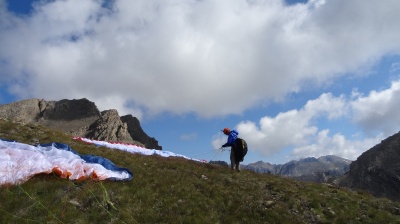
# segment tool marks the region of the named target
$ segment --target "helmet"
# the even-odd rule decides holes
[[[230,129],[228,128],[224,128],[223,131],[224,134],[229,134],[230,133]]]

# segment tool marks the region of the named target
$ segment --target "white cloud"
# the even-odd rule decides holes
[[[344,116],[347,112],[346,103],[343,95],[339,97],[335,97],[330,93],[323,93],[318,99],[314,100],[309,100],[304,107],[304,110],[311,116],[315,116],[321,113],[327,116],[327,118],[331,120],[340,117]]]
[[[334,97],[331,93],[327,93],[314,100],[309,100],[303,108],[299,110],[293,110],[279,113],[276,117],[271,117],[267,116],[260,119],[259,127],[254,123],[250,121],[242,122],[238,124],[237,128],[241,136],[251,144],[251,149],[265,155],[270,155],[278,152],[289,146],[293,147],[306,145],[314,139],[318,132],[318,128],[314,124],[315,121],[320,118],[327,117],[330,119],[334,119],[343,116],[346,109],[346,103],[343,97]]]
[[[371,91],[368,96],[361,96],[353,101],[351,104],[354,115],[353,119],[366,133],[373,134],[383,132],[384,136],[389,136],[395,132],[399,131],[400,123],[400,80],[392,82],[390,88],[379,91]]]
[[[359,0],[349,1],[344,0],[328,1],[316,0],[290,6],[284,5],[282,0],[260,1],[231,0],[175,1],[138,0],[134,1],[116,0],[109,10],[101,6],[101,1],[90,1],[67,0],[46,2],[36,5],[33,15],[21,17],[8,13],[4,4],[0,4],[0,81],[10,86],[12,93],[22,98],[32,97],[57,99],[86,98],[100,102],[109,102],[110,95],[117,104],[104,104],[119,110],[138,114],[168,112],[179,114],[190,112],[206,117],[230,114],[239,114],[260,102],[281,99],[288,93],[301,90],[310,81],[317,84],[344,74],[353,72],[374,62],[384,55],[400,53],[400,31],[398,27],[400,5],[397,0],[388,0],[383,4],[377,1],[364,2]],[[282,120],[291,120],[302,115],[303,111],[294,111],[279,116],[280,120],[264,121],[273,125]],[[309,126],[307,118],[298,125],[308,127],[305,136],[316,133],[314,126]],[[340,111],[326,112],[333,118],[341,116]]]
[[[378,143],[382,138],[382,134],[372,138],[368,138],[361,140],[351,140],[347,139],[343,134],[337,133],[332,136],[328,136],[330,130],[321,130],[315,137],[315,141],[311,144],[298,147],[294,148],[292,152],[292,159],[298,159],[308,157],[318,157],[326,155],[335,155],[344,158],[352,160],[356,160],[358,156]]]
[[[211,143],[212,147],[217,150],[218,149],[220,149],[222,145],[226,143],[227,140],[226,139],[226,135],[221,134],[221,132],[218,132],[218,133],[214,135]],[[225,137],[223,137],[224,135]]]

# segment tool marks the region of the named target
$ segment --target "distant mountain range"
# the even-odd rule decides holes
[[[242,165],[242,169],[251,170],[258,173],[267,173],[277,175],[286,176],[294,179],[307,181],[318,182],[329,182],[333,178],[344,174],[349,171],[349,168],[352,161],[336,156],[332,155],[328,155],[317,158],[311,157],[298,160],[294,160],[284,164],[273,164],[267,163],[260,161],[246,165]]]

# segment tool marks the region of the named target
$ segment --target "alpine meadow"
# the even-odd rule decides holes
[[[108,158],[117,165],[131,170],[135,177],[129,181],[74,181],[61,178],[54,174],[37,174],[22,185],[0,186],[0,223],[7,223],[400,223],[400,203],[383,198],[377,198],[363,191],[353,191],[328,184],[321,184],[302,182],[283,177],[266,174],[259,174],[249,171],[233,172],[227,167],[192,161],[181,158],[168,158],[135,154],[96,146],[73,140],[73,136],[38,125],[13,122],[0,119],[0,138],[31,144],[53,142],[61,142],[69,145],[80,154],[92,154]]]

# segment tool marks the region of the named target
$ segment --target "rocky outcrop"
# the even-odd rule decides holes
[[[41,116],[39,116],[41,112],[39,105],[40,100],[36,99],[28,99],[30,100],[26,100],[10,103],[11,104],[0,105],[0,117],[6,119],[12,120],[18,122],[26,123],[30,123],[36,121]]]
[[[85,136],[89,138],[94,139],[112,142],[118,142],[134,143],[134,142],[129,133],[127,124],[122,122],[118,114],[118,110],[108,110],[102,112],[100,118],[93,123],[89,128]]]
[[[337,180],[339,185],[355,189],[361,189],[369,192],[378,197],[386,197],[395,200],[400,200],[400,132],[384,140],[379,144],[368,150],[358,157],[357,160],[351,163],[349,172]]]
[[[78,136],[86,137],[86,131],[90,125],[96,121],[101,118],[100,112],[95,104],[87,99],[69,100],[64,99],[59,101],[48,101],[40,100],[39,103],[40,114],[38,116],[37,122],[45,126],[50,128],[65,131],[63,132],[74,134]]]
[[[42,113],[42,117],[46,120],[63,120],[68,121],[88,118],[89,117],[99,117],[100,113],[96,105],[92,102],[86,99],[72,100],[68,100],[64,99],[59,101],[51,101],[47,102],[43,100],[40,101],[39,108]]]
[[[117,110],[109,110],[100,112],[94,103],[86,99],[52,101],[48,101],[36,99],[29,99],[8,104],[0,105],[0,118],[26,123],[36,123],[52,129],[60,130],[67,133],[77,136],[85,137],[100,140],[131,143],[139,144],[152,149],[162,149],[157,140],[148,136],[141,127],[139,120],[131,115],[120,117]]]
[[[127,125],[128,129],[128,131],[133,140],[139,142],[144,143],[146,148],[157,149],[162,150],[162,147],[158,145],[158,141],[154,138],[150,137],[145,133],[141,127],[139,120],[131,115],[121,116],[121,121]]]

